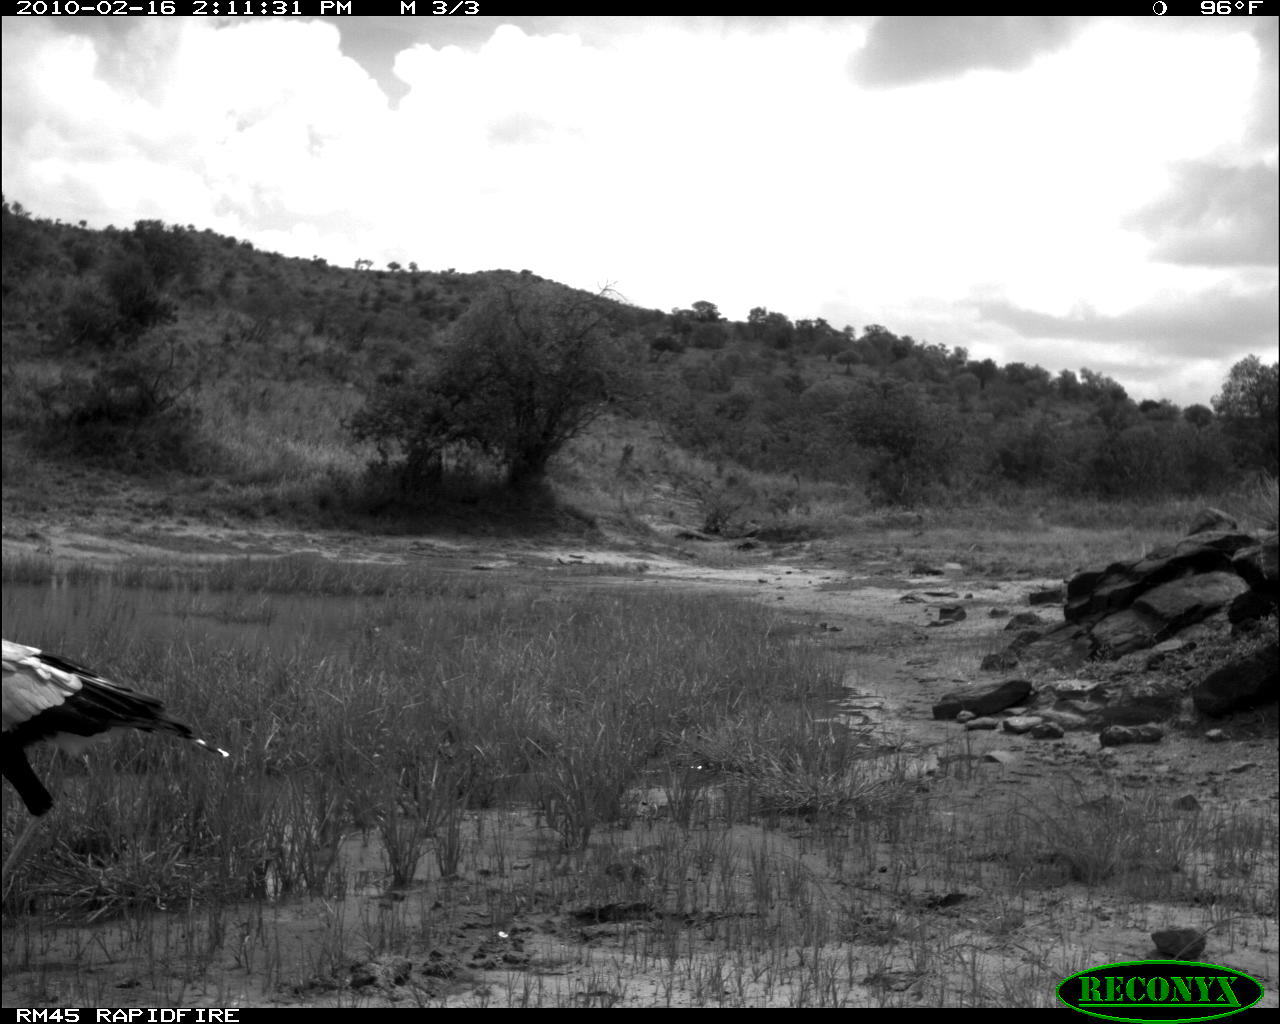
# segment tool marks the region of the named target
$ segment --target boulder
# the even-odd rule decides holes
[[[1251,589],[1240,594],[1234,598],[1228,608],[1228,618],[1234,627],[1247,623],[1255,623],[1265,618],[1273,612],[1276,606],[1274,601],[1270,600],[1257,590]]]
[[[1151,724],[1133,726],[1113,725],[1105,727],[1098,736],[1103,747],[1112,747],[1136,743],[1158,743],[1163,738],[1164,732],[1159,726]]]
[[[1194,928],[1172,928],[1159,931],[1151,934],[1157,956],[1161,958],[1176,959],[1194,962],[1200,959],[1206,947],[1206,933]]]
[[[933,708],[933,718],[937,720],[952,720],[962,711],[968,711],[979,717],[989,716],[1023,702],[1031,693],[1031,683],[1024,679],[1012,679],[983,691],[975,693],[948,693]]]
[[[1088,719],[1086,715],[1064,708],[1058,709],[1045,710],[1038,713],[1045,722],[1054,726],[1062,732],[1082,730],[1088,726]]]
[[[1109,615],[1094,624],[1090,632],[1092,643],[1091,655],[1104,659],[1113,659],[1152,646],[1163,627],[1163,622],[1157,617],[1135,607],[1129,607]]]
[[[1219,717],[1235,711],[1259,706],[1276,701],[1280,688],[1280,644],[1274,641],[1250,654],[1216,670],[1195,685],[1192,691],[1193,703],[1202,714]]]
[[[1214,508],[1205,508],[1196,516],[1187,532],[1189,536],[1210,531],[1236,531],[1239,527],[1238,522],[1232,517],[1226,513]]]
[[[1248,590],[1248,585],[1241,577],[1232,572],[1208,572],[1180,578],[1150,589],[1134,602],[1133,607],[1157,618],[1162,624],[1162,639],[1208,617]]]
[[[1261,536],[1260,543],[1243,548],[1235,553],[1231,561],[1231,568],[1249,584],[1251,591],[1259,594],[1274,608],[1280,595],[1280,577],[1277,566],[1278,550],[1277,531]]]

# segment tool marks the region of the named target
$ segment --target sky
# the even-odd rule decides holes
[[[875,325],[985,358],[1101,372],[1121,381],[1132,397],[1208,403],[1234,363],[1249,353],[1278,360],[1278,18],[890,17],[183,18],[11,17],[3,21],[3,194],[35,215],[103,227],[150,219],[211,229],[290,256],[418,264],[423,270],[521,269],[589,291],[609,286],[635,305],[666,310],[708,300],[734,320],[758,305],[796,319],[824,318],[835,327]]]

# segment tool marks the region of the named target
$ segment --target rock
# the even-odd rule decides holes
[[[1233,599],[1228,607],[1228,620],[1234,625],[1249,622],[1253,622],[1266,618],[1275,610],[1275,603],[1257,590],[1250,589],[1240,594]]]
[[[1269,600],[1274,608],[1280,593],[1280,571],[1277,564],[1278,552],[1278,535],[1276,531],[1261,535],[1259,543],[1236,551],[1231,560],[1232,569],[1248,583],[1250,588]]]
[[[1058,729],[1060,734],[1070,731],[1078,731],[1088,727],[1088,719],[1085,715],[1066,710],[1055,710],[1043,711],[1039,713],[1046,723],[1050,723]]]
[[[1031,631],[1019,635],[1006,651],[1016,659],[1015,664],[1023,662],[1038,663],[1067,672],[1074,672],[1093,656],[1094,645],[1087,630],[1075,623],[1066,622],[1045,632]],[[998,657],[989,654],[987,658]]]
[[[971,712],[963,710],[956,715],[954,720],[962,724],[974,720],[976,716]]]
[[[1028,596],[1028,603],[1034,606],[1048,604],[1061,604],[1065,601],[1066,593],[1062,586],[1032,592]]]
[[[1010,613],[1006,609],[999,607],[992,607],[987,614],[991,618],[999,618],[1008,617]]]
[[[1099,691],[1105,689],[1103,684],[1092,680],[1072,679],[1054,681],[1050,686],[1056,696],[1060,699],[1085,699],[1091,697]]]
[[[1054,706],[1054,713],[1072,715],[1087,719],[1091,716],[1096,715],[1104,706],[1094,701],[1084,701],[1072,699],[1057,701]]]
[[[924,598],[915,594],[908,593],[899,598],[899,603],[924,603]]]
[[[1236,520],[1226,513],[1214,508],[1205,508],[1198,513],[1187,532],[1188,536],[1210,531],[1233,531],[1238,530],[1238,524]]]
[[[1020,715],[1005,719],[1002,723],[1003,731],[1013,734],[1020,734],[1028,732],[1043,722],[1042,718],[1035,716]]]
[[[1064,735],[1064,730],[1058,723],[1047,720],[1041,720],[1039,724],[1035,725],[1029,730],[1029,734],[1036,739],[1061,739]]]
[[[1237,531],[1226,531],[1210,532],[1195,536],[1183,538],[1174,545],[1172,550],[1174,559],[1185,560],[1194,567],[1196,571],[1210,571],[1209,552],[1214,551],[1224,554],[1229,560],[1236,552],[1260,542],[1260,536]]]
[[[1204,734],[1204,738],[1207,742],[1216,743],[1227,741],[1228,735],[1221,729],[1208,729]]]
[[[1092,641],[1092,654],[1098,658],[1109,660],[1152,646],[1164,625],[1159,618],[1133,607],[1120,610],[1102,619],[1092,626],[1090,633]]]
[[[1192,812],[1198,812],[1202,809],[1200,803],[1194,794],[1187,793],[1173,801],[1172,806],[1177,810]]]
[[[1213,717],[1220,717],[1235,711],[1261,706],[1276,701],[1280,688],[1280,645],[1274,641],[1256,651],[1214,671],[1193,687],[1192,696],[1195,707],[1200,713]]]
[[[1160,620],[1162,638],[1202,620],[1228,604],[1236,597],[1248,589],[1247,583],[1233,572],[1210,572],[1175,580],[1152,588],[1135,601],[1133,607]]]
[[[952,720],[961,711],[969,711],[978,716],[992,715],[1024,701],[1031,694],[1031,683],[1024,679],[1011,679],[979,693],[947,693],[933,708],[933,719],[938,720]]]
[[[1161,728],[1153,724],[1133,726],[1109,725],[1100,732],[1099,737],[1103,747],[1113,747],[1136,743],[1157,743],[1162,739],[1164,734]]]
[[[1044,620],[1034,613],[1028,612],[1020,612],[1012,616],[1004,628],[1007,631],[1012,631],[1036,627],[1044,624]]]
[[[983,758],[984,762],[1001,764],[1006,766],[1016,763],[1017,759],[1016,755],[1008,751],[1000,750],[994,750],[986,753]]]
[[[1132,727],[1141,726],[1171,717],[1171,713],[1158,703],[1147,703],[1140,701],[1102,707],[1092,718],[1100,724],[1110,726]]]
[[[1190,961],[1197,961],[1206,948],[1206,933],[1194,928],[1175,928],[1162,930],[1151,934],[1157,953],[1160,957]]]
[[[1013,650],[985,655],[980,664],[980,670],[985,671],[1006,671],[1014,668],[1018,665],[1020,660],[1017,654]]]
[[[938,623],[947,623],[963,621],[967,616],[965,609],[959,606],[943,606],[938,608]]]
[[[971,731],[986,731],[998,729],[999,723],[995,718],[983,716],[971,718],[965,722],[965,729]]]
[[[1152,678],[1140,678],[1106,688],[1103,692],[1109,704],[1100,713],[1108,724],[1130,725],[1170,718],[1177,714],[1184,700],[1182,685],[1171,679],[1156,677]]]

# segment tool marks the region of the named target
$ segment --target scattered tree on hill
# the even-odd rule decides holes
[[[650,361],[658,361],[666,354],[677,355],[685,350],[685,343],[673,334],[664,332],[652,338],[650,342]]]
[[[1148,420],[1157,421],[1176,421],[1179,416],[1180,409],[1167,399],[1157,400],[1146,399],[1140,402],[1138,408],[1139,412]]]
[[[814,353],[823,356],[828,363],[835,357],[845,351],[847,343],[845,338],[840,332],[830,331],[821,336],[814,346]]]
[[[177,225],[167,226],[159,220],[138,220],[132,231],[133,248],[139,253],[149,272],[151,283],[160,291],[178,282],[185,287],[192,287],[198,284],[202,262],[201,252],[195,241],[194,233]]]
[[[980,390],[985,390],[988,385],[999,376],[999,367],[992,359],[988,358],[978,362],[969,364],[968,369],[978,380]]]
[[[749,336],[754,340],[776,349],[789,349],[794,341],[794,327],[789,318],[782,313],[772,312],[763,307],[755,307],[749,311],[747,324]]]

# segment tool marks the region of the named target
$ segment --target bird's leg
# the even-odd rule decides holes
[[[44,814],[32,815],[28,823],[15,841],[0,871],[0,891],[7,893],[10,879],[24,860],[28,852],[27,848],[36,835],[41,822],[51,811]],[[62,757],[57,754],[51,759],[49,772],[50,792],[61,795],[65,773],[65,767]],[[24,757],[23,764],[27,764]]]
[[[7,892],[10,877],[24,859],[27,848],[45,816],[36,817],[32,816],[28,823],[13,845],[0,873],[0,888]]]

